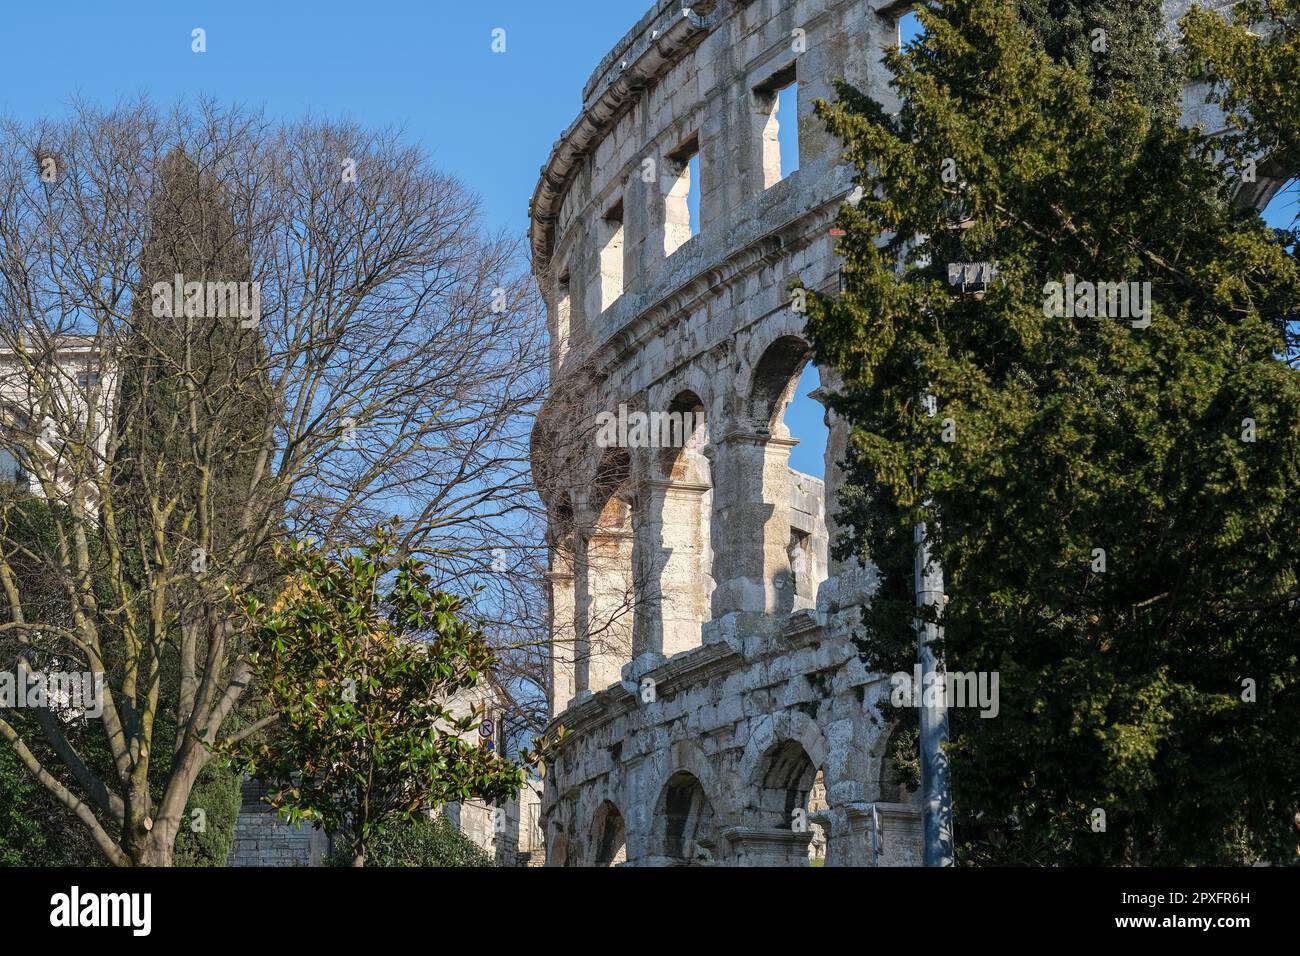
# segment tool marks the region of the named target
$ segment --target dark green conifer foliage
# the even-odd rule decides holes
[[[864,620],[863,652],[873,669],[910,671],[915,655],[910,555],[912,526],[925,519],[948,581],[944,652],[949,670],[998,672],[1001,704],[996,719],[954,709],[950,755],[959,862],[1156,864],[1296,861],[1300,722],[1300,515],[1293,503],[1300,472],[1300,376],[1287,364],[1287,324],[1300,313],[1300,267],[1256,214],[1233,205],[1233,178],[1211,144],[1120,83],[1099,96],[1094,77],[1047,55],[1010,0],[969,0],[921,14],[927,32],[919,47],[890,58],[905,105],[895,118],[846,85],[818,110],[857,168],[867,197],[841,212],[844,294],[810,297],[809,327],[819,361],[836,369],[845,385],[831,403],[852,425],[843,519],[851,531],[841,550],[878,560],[883,589]],[[1049,315],[1048,282],[1151,282],[1151,320]],[[980,295],[948,285],[950,263],[997,262],[1000,276]],[[1105,831],[1094,830],[1094,810],[1105,811]]]
[[[265,372],[259,316],[244,317],[235,305],[252,302],[248,246],[212,176],[179,149],[165,157],[150,204],[151,232],[141,256],[140,283],[120,361],[121,378],[115,422],[122,448],[117,457],[116,521],[125,541],[144,546],[139,553],[122,555],[124,572],[135,577],[128,591],[145,603],[160,586],[169,589],[171,626],[157,673],[164,697],[181,699],[182,726],[173,726],[176,705],[160,708],[157,739],[182,739],[188,704],[197,687],[183,676],[196,670],[183,662],[203,661],[211,641],[234,610],[203,583],[203,567],[231,563],[235,549],[260,550],[266,545],[244,533],[243,511],[250,498],[273,414]],[[205,768],[191,796],[176,847],[179,864],[224,865],[239,804],[238,773],[215,761]],[[178,566],[195,570],[191,580],[164,581],[158,567],[165,554]],[[175,298],[176,276],[183,284],[200,283],[201,296]],[[161,789],[170,769],[166,761],[154,761],[152,777]],[[160,551],[148,547],[149,531],[163,531]],[[202,830],[191,826],[193,809],[203,810]],[[264,566],[269,572],[274,563],[268,548]]]
[[[1161,0],[1017,0],[1017,8],[1023,21],[1032,28],[1046,52],[1057,62],[1067,62],[1089,76],[1094,95],[1102,99],[1114,95],[1122,84],[1127,84],[1146,107],[1172,114],[1178,106],[1181,78],[1176,57],[1159,41],[1166,24]]]
[[[178,149],[164,159],[150,207],[151,234],[141,256],[141,279],[133,311],[133,326],[123,348],[121,382],[116,422],[126,451],[119,458],[119,480],[139,491],[141,505],[174,501],[175,528],[180,537],[216,556],[240,543],[239,515],[248,493],[252,468],[263,445],[271,408],[263,371],[262,334],[253,319],[245,319],[208,291],[219,285],[252,282],[248,248],[213,179]],[[158,283],[172,289],[179,274],[183,283],[201,283],[203,299],[175,301],[172,294],[159,295]]]

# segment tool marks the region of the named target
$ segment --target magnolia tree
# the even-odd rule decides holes
[[[364,866],[369,849],[390,820],[419,821],[421,812],[468,798],[502,800],[517,797],[523,770],[484,744],[473,731],[481,725],[482,709],[456,710],[457,696],[480,685],[496,660],[482,633],[464,618],[462,599],[435,589],[424,563],[395,554],[392,529],[380,529],[375,542],[337,557],[300,546],[280,556],[289,580],[281,599],[270,609],[251,596],[246,608],[261,640],[253,663],[268,706],[277,717],[277,732],[264,743],[245,741],[234,750],[242,765],[272,786],[271,804],[293,821],[308,820],[335,836],[346,835],[354,865]]]
[[[482,234],[473,198],[394,134],[318,121],[276,126],[257,114],[201,108],[165,114],[141,103],[103,112],[80,107],[66,123],[0,126],[0,441],[24,471],[8,501],[43,498],[50,527],[38,541],[10,533],[13,522],[0,522],[0,584],[8,613],[0,626],[5,665],[25,675],[54,670],[102,675],[102,713],[0,705],[0,734],[30,773],[77,817],[107,860],[120,865],[168,865],[197,778],[218,747],[237,743],[274,721],[247,712],[255,634],[239,607],[249,594],[272,600],[281,587],[273,546],[312,536],[323,549],[354,547],[382,520],[404,516],[395,550],[427,561],[431,587],[462,594],[506,581],[504,594],[480,597],[499,629],[513,624],[509,575],[493,573],[493,555],[525,552],[533,497],[527,472],[527,434],[546,371],[540,310],[510,242]],[[31,568],[40,570],[41,610],[29,602]]]

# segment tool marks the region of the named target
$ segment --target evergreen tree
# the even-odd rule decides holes
[[[120,351],[121,382],[115,421],[123,447],[116,460],[118,482],[130,501],[145,508],[171,503],[175,530],[181,538],[215,558],[232,548],[249,546],[241,539],[239,516],[257,457],[263,448],[271,407],[257,316],[246,318],[238,311],[241,304],[253,305],[251,291],[231,293],[241,287],[251,290],[251,269],[246,241],[236,225],[216,183],[179,149],[165,157],[150,204],[151,235],[142,252],[139,286],[134,301],[131,328]],[[198,396],[203,414],[192,416],[190,398]]]
[[[1255,214],[1232,204],[1233,176],[1212,142],[1147,104],[1129,82],[1098,92],[1095,76],[1049,56],[1010,0],[970,0],[921,13],[926,32],[915,48],[889,56],[904,107],[894,118],[849,86],[816,107],[858,170],[865,198],[841,211],[844,294],[810,297],[809,326],[819,360],[837,369],[845,385],[831,401],[852,427],[843,518],[851,532],[840,548],[880,565],[883,587],[864,621],[863,653],[873,669],[910,671],[916,652],[910,557],[911,528],[924,520],[947,579],[943,652],[949,671],[998,673],[999,714],[985,719],[972,709],[952,710],[951,768],[959,862],[1162,863],[1295,862],[1300,765],[1293,737],[1299,713],[1300,517],[1288,499],[1300,476],[1300,377],[1284,360],[1287,324],[1300,312],[1300,267]],[[996,262],[996,280],[950,286],[950,266]]]
[[[491,867],[495,865],[493,859],[454,825],[446,815],[440,813],[431,818],[422,816],[414,820],[401,819],[387,825],[380,830],[367,851],[367,865],[382,867]],[[327,859],[328,866],[354,866],[350,845],[342,840]]]
[[[434,557],[447,580],[473,579],[480,544],[500,537],[499,517],[519,509],[529,490],[519,454],[546,363],[534,300],[517,274],[511,245],[481,236],[471,198],[398,137],[345,123],[270,124],[263,116],[204,105],[163,115],[146,104],[76,112],[64,123],[5,124],[9,155],[35,154],[38,164],[0,163],[8,214],[0,219],[4,246],[18,251],[6,271],[0,336],[26,400],[4,408],[5,450],[27,469],[51,508],[55,534],[36,561],[49,584],[27,612],[20,541],[0,519],[0,586],[9,605],[3,640],[103,676],[103,713],[84,734],[38,708],[0,707],[0,739],[32,777],[75,818],[106,860],[121,866],[166,865],[198,855],[218,863],[210,799],[228,806],[233,787],[206,788],[214,754],[268,728],[276,714],[240,713],[257,695],[252,665],[258,637],[239,610],[245,597],[279,593],[270,547],[308,534],[345,549],[385,514],[408,514],[402,548]],[[457,489],[473,486],[499,507],[459,509]],[[267,289],[262,326],[251,294],[254,275]],[[339,176],[338,155],[357,161],[365,176]],[[207,810],[207,833],[190,830],[198,811]],[[510,289],[504,312],[487,292]]]
[[[120,444],[115,463],[114,521],[122,539],[138,543],[161,531],[165,552],[123,553],[120,569],[128,580],[122,591],[136,596],[142,611],[161,589],[167,594],[168,634],[154,665],[164,704],[153,713],[155,739],[173,741],[172,751],[181,750],[197,689],[197,675],[213,641],[221,641],[226,618],[237,612],[205,580],[208,565],[241,565],[231,552],[265,550],[266,561],[253,563],[268,575],[273,564],[267,543],[248,536],[241,518],[272,414],[257,315],[240,308],[254,305],[248,248],[216,183],[179,149],[164,158],[149,206],[151,233],[141,255],[140,281],[134,300],[131,327],[119,351],[120,384],[114,422]],[[222,762],[205,765],[190,797],[176,849],[180,862],[224,866],[239,808],[239,774]],[[150,778],[155,800],[161,800],[171,767],[167,761],[155,761]],[[160,563],[169,556],[194,572],[178,580]]]
[[[1146,107],[1172,115],[1178,106],[1182,80],[1177,61],[1160,38],[1166,24],[1161,0],[1017,0],[1017,9],[1023,21],[1031,27],[1046,52],[1056,61],[1069,63],[1089,77],[1094,96],[1105,99],[1115,94],[1121,86],[1128,86]]]
[[[1300,0],[1248,0],[1234,6],[1229,20],[1216,13],[1193,6],[1182,22],[1191,76],[1211,84],[1209,100],[1220,104],[1227,114],[1230,130],[1219,140],[1237,165],[1238,175],[1271,173],[1278,179],[1300,176],[1300,81],[1296,64],[1300,63]],[[1295,235],[1281,237],[1284,242],[1295,243]]]

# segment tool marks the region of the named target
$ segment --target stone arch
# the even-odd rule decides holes
[[[737,811],[733,817],[737,824],[725,831],[728,859],[740,865],[808,866],[813,823],[809,818],[809,798],[819,771],[826,761],[827,749],[825,738],[815,721],[800,711],[784,711],[755,720],[746,749],[737,765],[735,778]]]
[[[781,615],[815,606],[818,587],[826,579],[828,542],[825,521],[825,486],[821,480],[790,469],[789,454],[796,444],[783,419],[792,398],[801,372],[811,359],[811,349],[803,337],[784,331],[762,348],[745,383],[741,414],[730,426],[716,450],[715,506],[717,524],[727,529],[725,535],[713,534],[717,583],[713,605],[714,616],[736,611]]]
[[[751,725],[750,737],[737,769],[736,777],[744,789],[744,804],[747,814],[762,813],[761,794],[773,765],[772,758],[780,753],[781,759],[789,759],[798,756],[792,747],[781,753],[782,745],[793,744],[806,756],[811,768],[807,775],[806,795],[818,770],[824,767],[828,753],[828,745],[824,734],[815,720],[802,712],[787,710],[762,716]]]
[[[784,334],[772,341],[764,350],[755,364],[750,378],[746,414],[753,421],[773,434],[789,437],[782,420],[785,410],[793,396],[800,374],[811,359],[811,348],[804,339],[796,335]]]
[[[626,448],[607,448],[592,476],[584,518],[578,529],[574,579],[577,630],[575,675],[577,691],[598,692],[621,680],[621,667],[632,659],[632,636],[636,599],[632,549],[634,536],[632,470],[630,454]]]
[[[879,735],[878,743],[875,749],[875,800],[885,803],[916,804],[920,801],[919,789],[909,788],[900,778],[899,769],[894,754],[900,741],[910,730],[902,721],[896,721]]]
[[[546,842],[546,866],[561,867],[570,865],[569,855],[569,840],[558,823],[552,823],[548,830]]]
[[[668,417],[660,433],[671,439],[667,445],[658,449],[655,473],[658,478],[671,481],[704,482],[709,481],[709,463],[705,453],[709,439],[708,417],[704,403],[693,389],[683,389],[669,401],[663,413]]]
[[[714,405],[719,393],[727,394],[730,390],[718,382],[716,372],[704,356],[698,356],[673,369],[669,374],[655,383],[650,389],[650,398],[653,405],[661,406],[681,395],[689,393],[695,395],[705,407],[711,418],[716,412]]]
[[[757,817],[755,824],[776,829],[791,830],[806,826],[809,796],[819,769],[801,743],[791,738],[772,745],[764,755],[761,766],[762,774],[752,799],[751,810]],[[803,813],[803,820],[796,820],[796,811]]]
[[[648,652],[668,656],[700,645],[703,624],[708,619],[712,589],[712,545],[710,531],[713,495],[708,451],[709,433],[704,404],[694,391],[681,391],[667,404],[664,436],[670,439],[666,446],[651,451],[650,474],[639,496],[642,534],[638,537],[636,561],[638,578],[645,584],[638,606],[637,655]]]
[[[630,454],[627,448],[616,447],[604,450],[593,473],[588,498],[588,507],[593,519],[594,526],[604,528],[629,528],[630,512],[627,507],[629,497],[632,467]]]
[[[713,861],[716,843],[713,806],[699,778],[688,770],[678,770],[670,775],[661,790],[655,807],[651,830],[651,856],[666,865],[699,865]]]
[[[612,801],[605,799],[594,813],[589,833],[589,844],[593,853],[592,863],[599,867],[615,866],[625,862],[627,853],[625,820],[617,807]]]
[[[684,771],[701,781],[706,793],[715,795],[719,793],[719,782],[714,772],[713,765],[699,744],[693,740],[680,740],[670,745],[667,749],[665,769],[659,784],[660,791],[674,774]]]
[[[1300,170],[1288,169],[1276,156],[1262,157],[1258,162],[1255,181],[1250,183],[1240,182],[1233,200],[1240,206],[1252,208],[1258,213],[1262,213],[1277,194],[1292,180],[1300,176]]]

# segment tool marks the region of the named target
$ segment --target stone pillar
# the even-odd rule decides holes
[[[793,608],[793,587],[788,549],[791,527],[789,453],[798,440],[772,435],[766,431],[744,427],[733,429],[718,442],[713,456],[714,514],[711,526],[716,584],[712,604],[712,615],[715,619],[732,612],[752,612],[768,614],[788,614]]]
[[[840,463],[847,457],[851,429],[847,420],[826,407],[823,420],[828,429],[827,450],[825,455],[823,519],[827,541],[837,541],[841,529],[835,521],[839,510],[838,497],[844,481],[844,473]],[[842,384],[834,368],[819,368],[821,386],[810,396],[825,406],[827,396],[841,388]],[[827,554],[827,576],[835,576],[846,570],[860,570],[860,563],[853,556],[842,562]]]
[[[794,579],[794,611],[815,608],[820,584],[827,579],[828,538],[823,516],[824,504],[824,484],[819,480],[798,472],[790,471],[790,539],[787,550]]]
[[[834,809],[828,815],[831,831],[828,841],[827,866],[922,866],[922,821],[919,807],[908,804],[853,802]]]
[[[703,562],[707,548],[704,529],[707,523],[704,508],[710,485],[680,481],[647,480],[640,496],[641,518],[636,531],[636,557],[637,579],[641,584],[637,608],[636,656],[647,653],[669,656],[700,645],[702,623],[710,617],[706,587],[709,571]]]
[[[548,622],[551,645],[551,689],[550,712],[554,717],[567,708],[577,689],[575,681],[576,633],[574,580],[571,556],[562,556],[553,550],[551,560],[551,569],[546,575],[549,586]]]
[[[808,853],[812,835],[809,831],[797,832],[789,829],[758,827],[729,827],[722,832],[722,839],[728,850],[728,862],[737,866],[782,866],[807,867],[809,863]]]
[[[632,629],[635,599],[632,570],[633,534],[627,531],[610,531],[597,529],[586,535],[583,557],[575,572],[575,589],[579,594],[576,675],[576,691],[598,693],[621,680],[621,667],[632,659]]]

